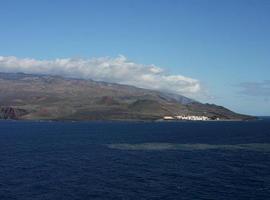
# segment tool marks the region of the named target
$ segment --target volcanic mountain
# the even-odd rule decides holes
[[[222,119],[243,120],[253,119],[252,117],[235,113],[223,107],[211,104],[204,104],[180,95],[161,92],[133,87],[125,85],[87,80],[59,77],[61,76],[39,75],[16,73],[0,73],[0,119],[7,119],[42,120],[156,120],[161,119],[167,115],[173,116],[178,115],[203,115],[213,119],[218,118]]]

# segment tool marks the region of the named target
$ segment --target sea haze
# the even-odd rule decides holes
[[[264,118],[256,121],[228,122],[140,122],[49,122],[0,121],[0,199],[54,200],[117,199],[235,199],[260,199],[265,200],[270,198],[270,118]]]

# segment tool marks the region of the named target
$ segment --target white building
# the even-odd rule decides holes
[[[175,118],[171,116],[164,116],[163,119],[166,120],[174,120]]]
[[[209,120],[211,119],[205,116],[195,116],[189,115],[191,116],[185,116],[179,115],[174,117],[179,120],[185,120],[200,121],[204,121]]]

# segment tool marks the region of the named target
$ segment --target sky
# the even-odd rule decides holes
[[[182,94],[200,101],[218,104],[241,113],[256,115],[270,115],[270,1],[266,0],[115,0],[111,1],[106,0],[0,0],[0,71],[9,72],[44,73],[62,75],[114,82]]]

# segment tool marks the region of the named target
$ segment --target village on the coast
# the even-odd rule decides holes
[[[163,120],[180,120],[195,121],[204,121],[215,120],[219,120],[219,118],[217,118],[213,119],[206,116],[202,116],[188,115],[177,115],[175,116],[165,116],[164,115]]]

